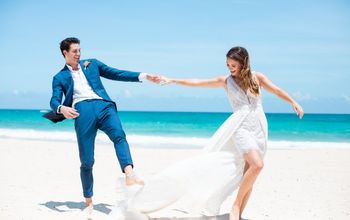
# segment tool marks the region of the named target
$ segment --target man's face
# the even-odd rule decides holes
[[[65,56],[66,63],[71,66],[75,66],[78,65],[80,58],[80,45],[75,43],[74,43],[70,45],[69,51],[64,50],[63,52]]]

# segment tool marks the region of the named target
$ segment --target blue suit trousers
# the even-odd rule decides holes
[[[99,129],[106,133],[109,138],[114,144],[115,151],[121,168],[123,172],[125,167],[129,165],[133,166],[130,149],[118,115],[117,109],[114,103],[108,101],[96,99],[80,101],[74,106],[80,115],[75,120],[75,128],[79,149],[79,155],[81,164],[80,173],[84,198],[91,198],[93,195],[93,173],[92,173],[94,162],[94,152],[95,140],[98,129]]]

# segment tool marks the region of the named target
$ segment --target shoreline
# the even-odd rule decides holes
[[[137,146],[137,148],[154,148],[175,149],[185,149],[189,148],[196,149],[200,149],[204,147],[210,138],[211,137],[179,136],[172,136],[133,134],[127,134],[127,139],[131,146]],[[25,129],[6,129],[0,128],[0,139],[13,139],[25,141],[40,141],[57,142],[76,143],[76,135],[74,131],[49,131]],[[268,149],[293,149],[297,148],[301,149],[316,148],[322,149],[324,148],[341,149],[345,148],[350,150],[350,141],[329,141],[331,140],[323,141],[295,140],[269,139],[268,144]],[[96,143],[104,145],[110,143],[109,137],[102,132],[98,132],[96,139]]]
[[[348,169],[350,165],[350,149],[328,149],[268,149],[265,159],[265,166],[254,187],[253,194],[243,215],[244,219],[287,219],[350,219],[350,173]],[[0,219],[13,220],[21,219],[25,220],[50,219],[78,219],[84,204],[81,189],[79,174],[79,158],[76,143],[68,142],[4,139],[0,137],[0,179],[2,200],[0,200]],[[95,207],[100,219],[112,219],[110,215],[116,203],[117,179],[122,176],[112,144],[106,144],[96,143],[94,174],[95,179],[94,196]],[[185,159],[200,153],[199,149],[131,148],[136,172],[145,179],[177,161]],[[223,213],[231,206],[232,195],[222,206]]]

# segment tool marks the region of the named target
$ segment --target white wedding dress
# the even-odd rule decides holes
[[[226,81],[228,97],[234,112],[221,126],[212,137],[209,142],[204,148],[201,154],[186,160],[178,162],[156,175],[146,182],[146,185],[137,192],[130,198],[127,206],[129,211],[131,210],[142,213],[150,217],[159,217],[200,216],[215,216],[219,214],[220,208],[223,201],[235,191],[239,185],[243,173],[244,163],[243,154],[252,149],[258,150],[263,157],[265,153],[267,142],[267,123],[261,102],[261,95],[257,96],[252,95],[249,91],[246,93],[237,85],[231,76],[228,76]]]

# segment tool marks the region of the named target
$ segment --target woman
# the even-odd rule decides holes
[[[234,47],[227,52],[227,66],[230,72],[230,76],[222,76],[212,79],[203,80],[189,79],[173,79],[162,77],[164,84],[169,84],[173,83],[184,86],[218,88],[224,88],[228,95],[229,100],[235,112],[229,117],[213,136],[206,147],[204,153],[196,157],[178,163],[168,168],[148,182],[144,188],[138,192],[132,200],[133,207],[144,213],[168,213],[172,211],[171,217],[177,216],[176,212],[186,213],[190,215],[217,215],[224,200],[239,186],[238,192],[230,213],[230,220],[239,220],[251,194],[253,185],[263,166],[263,160],[266,149],[268,133],[266,119],[261,102],[261,87],[291,104],[295,112],[301,119],[304,113],[302,107],[286,92],[272,83],[264,74],[251,71],[247,49],[240,47]]]

